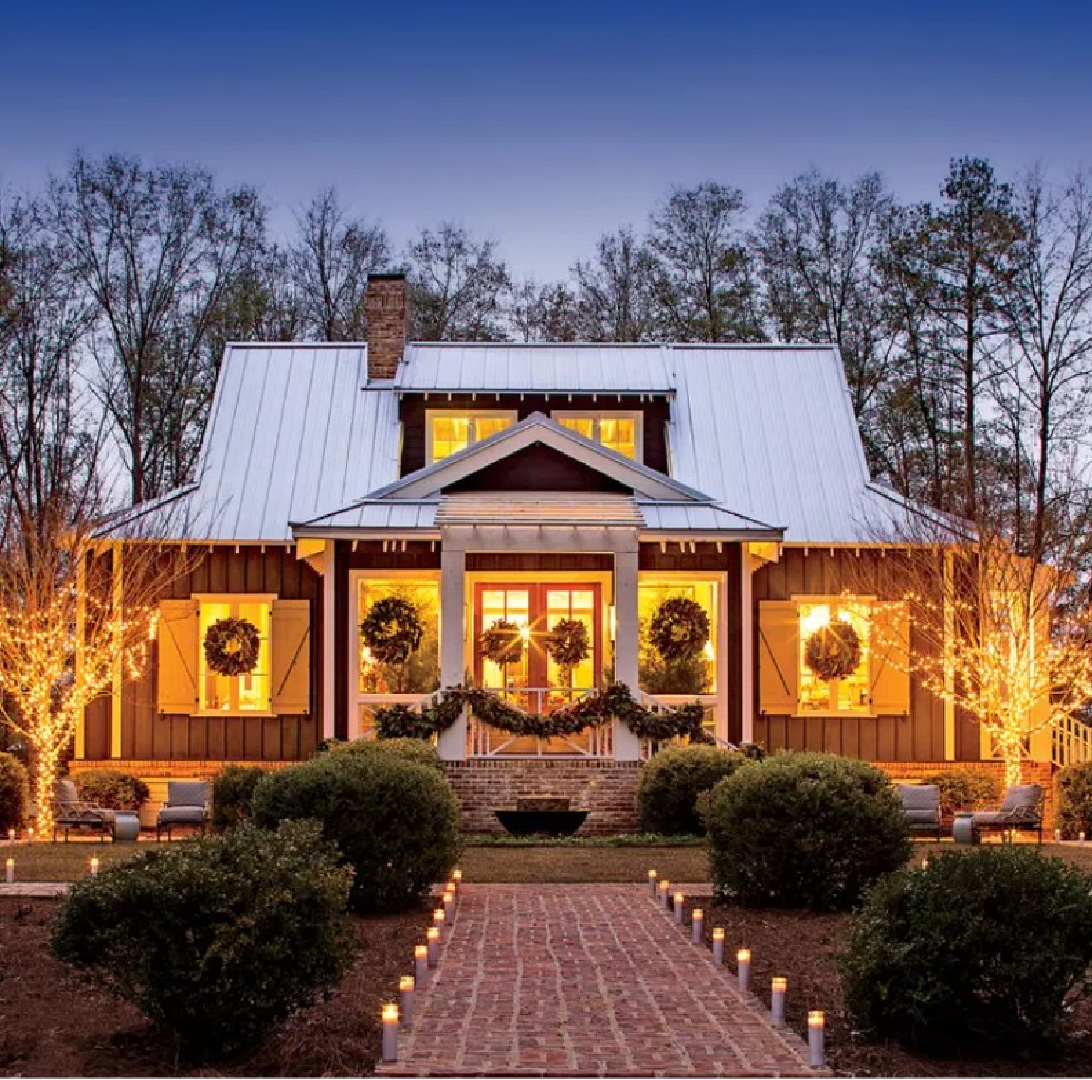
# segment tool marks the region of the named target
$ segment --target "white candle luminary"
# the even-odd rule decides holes
[[[775,1026],[783,1026],[785,1022],[785,1002],[787,990],[787,978],[774,976],[771,983],[771,1007],[772,1021]]]

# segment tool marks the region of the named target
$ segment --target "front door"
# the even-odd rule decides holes
[[[474,601],[474,674],[477,685],[506,691],[505,697],[518,707],[545,714],[576,699],[600,684],[603,664],[601,589],[600,583],[481,583],[476,584]],[[548,648],[549,636],[561,620],[575,620],[583,624],[587,633],[587,657],[568,667],[558,664]],[[481,635],[500,621],[518,626],[523,645],[513,659],[499,662],[483,654]],[[505,748],[508,753],[579,752],[577,745],[536,747],[533,740],[518,739]],[[560,744],[563,740],[549,740],[549,744]]]

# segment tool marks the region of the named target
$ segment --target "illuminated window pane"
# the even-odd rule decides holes
[[[428,415],[430,453],[430,461],[437,461],[465,449],[477,442],[503,431],[513,423],[513,415],[507,414],[466,412],[468,413],[434,412]]]
[[[366,576],[359,580],[357,597],[358,622],[363,620],[376,602],[391,597],[406,601],[415,607],[422,629],[420,645],[403,661],[398,663],[378,662],[360,637],[359,674],[359,690],[365,694],[419,694],[432,692],[439,687],[439,582],[433,578],[387,578]]]
[[[220,712],[228,714],[252,711],[267,712],[271,709],[270,666],[271,605],[267,602],[241,599],[237,601],[201,601],[199,610],[200,632],[202,641],[213,623],[226,618],[242,618],[253,624],[259,631],[259,651],[257,663],[252,671],[238,676],[223,676],[209,669],[202,648],[199,654],[200,676],[200,710],[207,712]]]
[[[496,434],[511,426],[511,419],[507,417],[477,417],[475,421],[475,441],[480,441]]]
[[[867,602],[853,601],[841,601],[835,604],[829,602],[803,603],[799,605],[800,634],[798,675],[800,707],[803,712],[829,712],[866,710],[870,705],[869,691],[870,608]],[[853,625],[861,644],[861,658],[854,672],[843,679],[825,680],[818,677],[806,663],[807,642],[814,633],[835,620]]]
[[[716,582],[709,580],[657,579],[641,577],[638,592],[638,672],[640,689],[656,695],[678,695],[711,694],[716,692],[716,648],[718,617],[716,605]],[[650,635],[651,622],[665,600],[683,598],[697,601],[710,620],[710,637],[700,655],[690,660],[667,663],[652,643]]]
[[[562,426],[577,433],[582,436],[591,440],[595,440],[595,420],[592,418],[570,417],[562,417],[558,420]]]
[[[605,446],[625,456],[632,458],[636,458],[636,422],[630,418],[610,418],[604,417],[599,421],[600,429],[599,441]]]

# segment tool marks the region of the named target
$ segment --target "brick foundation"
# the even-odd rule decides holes
[[[638,827],[635,791],[642,763],[605,760],[513,760],[486,759],[444,763],[448,776],[460,801],[460,827],[463,831],[482,833],[503,833],[502,829],[492,811],[496,809],[515,809],[517,798],[531,796],[560,796],[569,798],[572,809],[589,810],[589,815],[577,835],[599,835],[636,832]]]

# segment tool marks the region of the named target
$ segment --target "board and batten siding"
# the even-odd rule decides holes
[[[201,716],[174,711],[160,712],[160,650],[170,647],[161,628],[151,646],[149,660],[141,679],[126,682],[123,687],[120,750],[113,753],[109,695],[99,699],[87,709],[85,723],[85,758],[106,761],[112,757],[145,761],[197,760],[286,761],[306,759],[322,739],[321,635],[322,627],[322,579],[310,566],[284,547],[249,545],[231,545],[194,555],[189,572],[173,580],[163,601],[187,601],[196,594],[264,594],[295,603],[274,604],[274,635],[307,649],[307,686],[281,663],[274,643],[273,671],[284,676],[276,681],[281,690],[274,716],[223,715]],[[166,694],[165,702],[169,704],[173,693]],[[309,621],[304,638],[304,618]]]
[[[900,596],[891,579],[898,560],[898,552],[869,548],[807,548],[785,546],[778,562],[766,564],[755,572],[753,582],[756,672],[755,689],[755,740],[770,749],[812,750],[877,761],[943,761],[945,757],[944,704],[918,681],[877,658],[872,674],[877,708],[875,714],[828,714],[796,715],[795,679],[798,661],[794,599],[837,597],[844,592],[871,596],[880,601],[896,602]],[[955,735],[955,760],[978,760],[980,742],[977,722],[957,712]],[[882,603],[877,617],[898,617],[899,604]],[[924,646],[910,626],[911,650]],[[778,675],[781,668],[787,669],[784,683]]]

